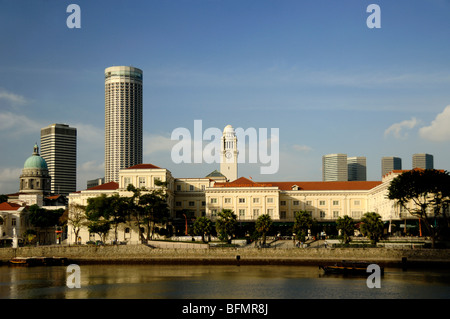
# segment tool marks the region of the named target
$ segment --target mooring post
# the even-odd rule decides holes
[[[402,268],[404,271],[407,270],[407,257],[402,257]]]
[[[239,267],[240,265],[240,255],[238,255],[236,256],[237,264]]]

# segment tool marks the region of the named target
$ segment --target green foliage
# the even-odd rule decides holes
[[[341,231],[342,241],[344,244],[348,244],[351,240],[351,236],[354,234],[355,224],[354,220],[350,217],[346,215],[342,218],[343,217],[339,217],[336,222],[337,226],[337,229]]]
[[[4,194],[1,194],[0,197],[0,203],[7,202],[8,200],[8,196]]]
[[[237,218],[233,211],[228,209],[223,209],[222,211],[218,213],[219,218],[216,222],[216,230],[218,234],[219,239],[223,241],[228,241],[226,242],[231,243],[231,239],[236,229],[237,223]]]
[[[201,235],[202,237],[202,241],[205,242],[205,235],[209,235],[211,233],[212,225],[212,221],[207,218],[203,216],[195,220],[194,224],[193,225],[193,229],[194,235]]]
[[[306,211],[299,211],[294,214],[295,219],[293,229],[292,228],[293,233],[295,233],[297,240],[304,242],[308,233],[308,229],[312,228],[314,223],[310,213]]]
[[[64,213],[64,209],[51,210],[43,208],[41,208],[36,204],[29,207],[29,213],[28,217],[31,224],[36,227],[44,228],[51,227],[56,225],[60,225],[60,218]]]
[[[380,215],[374,212],[365,213],[361,219],[360,230],[363,236],[365,236],[370,239],[371,242],[374,246],[378,242],[383,234],[383,230],[384,226]]]
[[[259,216],[255,224],[255,229],[263,238],[263,245],[267,244],[266,243],[266,236],[267,232],[269,232],[271,228],[273,223],[271,218],[269,214],[265,214],[260,216]]]
[[[396,201],[397,205],[422,221],[430,234],[432,238],[434,248],[435,239],[441,234],[446,232],[449,226],[449,220],[446,214],[450,205],[450,176],[448,172],[439,170],[429,169],[416,169],[405,172],[393,179],[388,189],[388,198]],[[442,218],[441,227],[434,227],[433,223],[435,223],[438,216]]]

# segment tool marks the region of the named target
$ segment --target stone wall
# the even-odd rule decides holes
[[[234,264],[238,262],[242,264],[306,264],[329,263],[344,260],[361,260],[387,264],[401,264],[403,258],[407,259],[408,263],[421,263],[450,264],[450,249],[400,249],[378,248],[323,248],[289,249],[223,248],[205,248],[206,245],[198,244],[191,244],[191,248],[163,248],[155,248],[145,245],[92,246],[49,246],[10,248],[0,248],[0,260],[6,262],[14,257],[65,257],[76,263],[137,263],[141,262],[152,263],[213,263]]]

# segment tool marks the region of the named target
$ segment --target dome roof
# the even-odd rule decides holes
[[[24,169],[48,169],[48,167],[46,161],[40,156],[38,151],[39,149],[37,145],[35,145],[33,155],[28,158],[25,162],[24,165]]]
[[[230,132],[234,133],[234,130],[232,126],[230,125],[228,125],[224,128],[223,133],[229,132],[232,133]]]

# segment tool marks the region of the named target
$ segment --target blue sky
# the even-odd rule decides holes
[[[104,148],[104,68],[114,65],[131,65],[144,70],[144,162],[168,168],[175,177],[202,177],[217,168],[219,164],[174,164],[169,155],[174,142],[170,140],[172,131],[181,126],[193,131],[194,120],[202,120],[204,129],[211,127],[224,128],[227,124],[244,128],[280,128],[280,169],[276,175],[259,175],[260,165],[241,164],[238,175],[261,181],[321,180],[321,157],[330,153],[346,153],[350,156],[367,156],[368,180],[381,180],[381,156],[400,156],[403,160],[403,169],[411,168],[412,154],[426,152],[434,155],[435,167],[448,170],[450,166],[450,74],[450,0],[415,1],[345,0],[340,1],[262,0],[172,0],[120,1],[0,0],[0,193],[16,192],[21,169],[26,158],[31,155],[34,143],[40,139],[40,128],[53,123],[65,123],[78,128],[78,189],[84,189],[86,180],[103,176]],[[81,7],[81,29],[68,29],[66,7],[73,2]],[[366,7],[373,2],[381,7],[381,29],[368,29]]]

